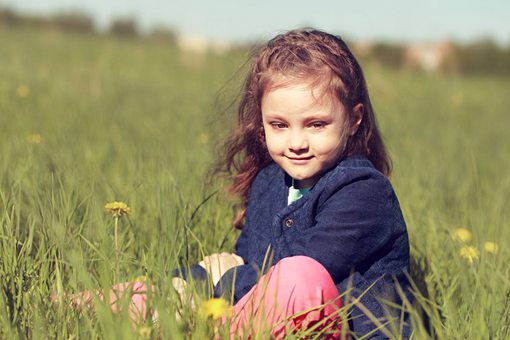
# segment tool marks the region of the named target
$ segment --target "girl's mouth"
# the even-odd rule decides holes
[[[313,158],[313,156],[310,156],[306,157],[287,157],[292,163],[297,164],[304,164],[306,163]]]

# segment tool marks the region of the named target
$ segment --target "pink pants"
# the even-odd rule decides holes
[[[338,291],[332,279],[326,269],[318,262],[311,258],[303,256],[295,256],[282,259],[274,266],[260,280],[234,307],[234,314],[231,320],[231,335],[247,335],[262,329],[270,330],[272,338],[281,338],[290,332],[313,327],[314,331],[324,330],[326,334],[322,338],[340,339],[341,335],[341,323],[339,310],[342,306]]]
[[[250,291],[237,302],[233,309],[233,314],[229,319],[223,318],[222,323],[230,323],[231,338],[267,331],[273,338],[280,339],[290,332],[313,327],[314,331],[325,331],[323,338],[340,339],[341,335],[341,319],[338,311],[342,306],[338,291],[332,279],[326,269],[314,259],[303,256],[296,256],[283,259],[273,266],[269,270]],[[126,292],[131,292],[131,299],[129,306],[130,318],[136,322],[146,319],[147,313],[147,284],[139,282],[123,283],[114,285],[109,295],[111,307],[114,312],[119,311],[118,297],[124,297]],[[88,291],[70,297],[70,301],[78,308],[92,301],[95,293]],[[104,299],[103,293],[97,290],[96,294],[100,299]]]

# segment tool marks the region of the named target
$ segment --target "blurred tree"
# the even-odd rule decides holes
[[[138,29],[137,24],[134,18],[117,18],[112,21],[110,28],[110,33],[120,36],[127,37],[138,37]]]
[[[16,24],[19,20],[19,18],[16,12],[11,9],[7,8],[0,8],[0,23],[2,23],[9,26],[12,25]]]
[[[460,67],[464,73],[479,74],[510,75],[510,48],[508,47],[504,48],[497,45],[491,38],[484,38],[467,45],[463,46],[460,45],[456,46]]]
[[[85,33],[91,33],[95,31],[95,27],[92,18],[88,15],[82,12],[78,11],[74,11],[72,12],[66,12],[58,13],[52,16],[51,20],[54,25],[58,28],[68,31],[80,32]]]
[[[374,60],[384,65],[394,67],[399,67],[403,65],[404,59],[404,54],[405,50],[404,45],[392,43],[380,42],[374,44],[371,50],[371,55]]]
[[[176,44],[177,40],[177,34],[171,29],[167,27],[161,26],[157,26],[150,32],[149,37],[150,38],[154,40],[158,40],[168,42],[172,44]]]
[[[43,27],[49,27],[50,22],[49,22],[48,18],[40,16],[32,15],[20,14],[14,10],[6,7],[0,7],[0,23],[8,26],[21,25],[36,27],[40,28]]]

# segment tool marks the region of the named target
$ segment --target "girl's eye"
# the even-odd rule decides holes
[[[311,127],[315,129],[318,129],[324,127],[325,125],[325,123],[323,122],[314,122],[310,124],[310,128]]]
[[[272,123],[271,122],[271,126],[274,128],[278,129],[282,129],[286,128],[286,125],[282,123],[276,122]]]

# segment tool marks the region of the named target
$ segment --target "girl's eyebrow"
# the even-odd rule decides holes
[[[332,115],[329,113],[313,113],[308,116],[305,116],[303,120],[304,123],[307,124],[314,121],[320,121],[329,122],[333,120]],[[263,120],[268,121],[273,120],[277,120],[286,122],[288,119],[285,114],[271,113],[267,114],[263,114]]]
[[[329,113],[313,113],[308,116],[306,116],[304,120],[307,122],[314,121],[329,121],[333,119],[332,116],[332,114],[328,112]]]
[[[285,120],[285,116],[284,114],[272,113],[264,113],[263,116],[264,118],[269,119],[278,119]]]

